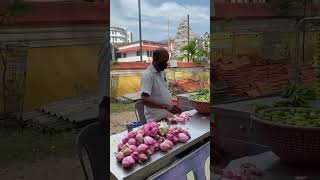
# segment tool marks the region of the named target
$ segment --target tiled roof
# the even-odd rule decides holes
[[[140,50],[140,46],[137,46],[133,47],[120,49],[116,52],[118,53],[123,53],[127,52],[138,51]],[[142,48],[144,50],[149,51],[147,50],[153,51],[160,47],[160,46],[157,47],[153,46],[143,45]],[[165,47],[164,47],[168,52],[169,50],[169,48]]]
[[[5,24],[7,26],[16,26],[20,27],[29,26],[54,26],[77,25],[86,25],[103,24],[107,25],[109,22],[109,4],[100,2],[93,3],[85,2],[26,2],[26,3],[30,10],[23,15],[15,17]],[[5,7],[3,3],[0,6],[1,7]]]
[[[110,69],[115,70],[141,70],[149,68],[147,67],[152,63],[146,62],[119,62]],[[193,63],[182,62],[178,62],[177,65],[177,67],[184,68],[190,68],[197,67],[201,67],[200,65]]]
[[[148,45],[148,44],[155,45],[167,46],[169,44],[166,43],[154,41],[144,40],[142,40],[142,43]],[[133,44],[137,44],[138,42],[138,45],[140,41],[134,41],[136,42],[126,43],[128,44],[123,44],[118,46],[119,48],[125,46],[132,45]]]

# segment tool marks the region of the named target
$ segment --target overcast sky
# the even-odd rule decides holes
[[[156,41],[168,39],[168,18],[170,23],[169,22],[170,38],[175,37],[178,24],[181,18],[189,13],[190,19],[190,24],[192,31],[198,35],[200,35],[210,31],[210,0],[141,0],[141,8],[142,30],[142,40],[151,40]],[[133,33],[133,41],[139,41],[138,0],[110,0],[111,13],[110,14],[111,18],[110,22],[111,26],[126,28]]]

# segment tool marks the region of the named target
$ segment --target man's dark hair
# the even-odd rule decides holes
[[[157,61],[162,54],[163,53],[168,53],[166,49],[161,47],[161,48],[156,49],[153,53],[153,60],[156,61]]]

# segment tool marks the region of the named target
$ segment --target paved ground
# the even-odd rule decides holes
[[[136,117],[134,112],[123,112],[121,113],[115,113],[111,114],[110,131],[111,134],[115,134],[123,131],[126,130],[126,125],[127,123],[136,121]]]
[[[50,158],[33,163],[27,162],[19,162],[9,166],[9,167],[0,170],[0,179],[3,180],[83,180],[84,178],[81,167],[80,162],[77,158]]]

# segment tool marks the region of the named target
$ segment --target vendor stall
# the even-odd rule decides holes
[[[201,115],[196,110],[192,110],[188,112],[193,116],[189,121],[182,125],[177,125],[178,127],[182,127],[183,129],[187,129],[191,137],[186,143],[178,143],[174,145],[172,149],[167,152],[163,152],[159,151],[152,155],[146,163],[142,164],[138,164],[128,169],[122,167],[121,163],[117,161],[115,153],[117,152],[117,143],[121,141],[124,136],[128,133],[127,131],[117,134],[110,136],[110,172],[113,179],[126,180],[130,180],[145,179],[166,168],[173,163],[178,160],[185,157],[189,156],[191,151],[193,151],[199,148],[199,144],[203,144],[209,141],[208,137],[210,136],[210,121],[209,116]]]

